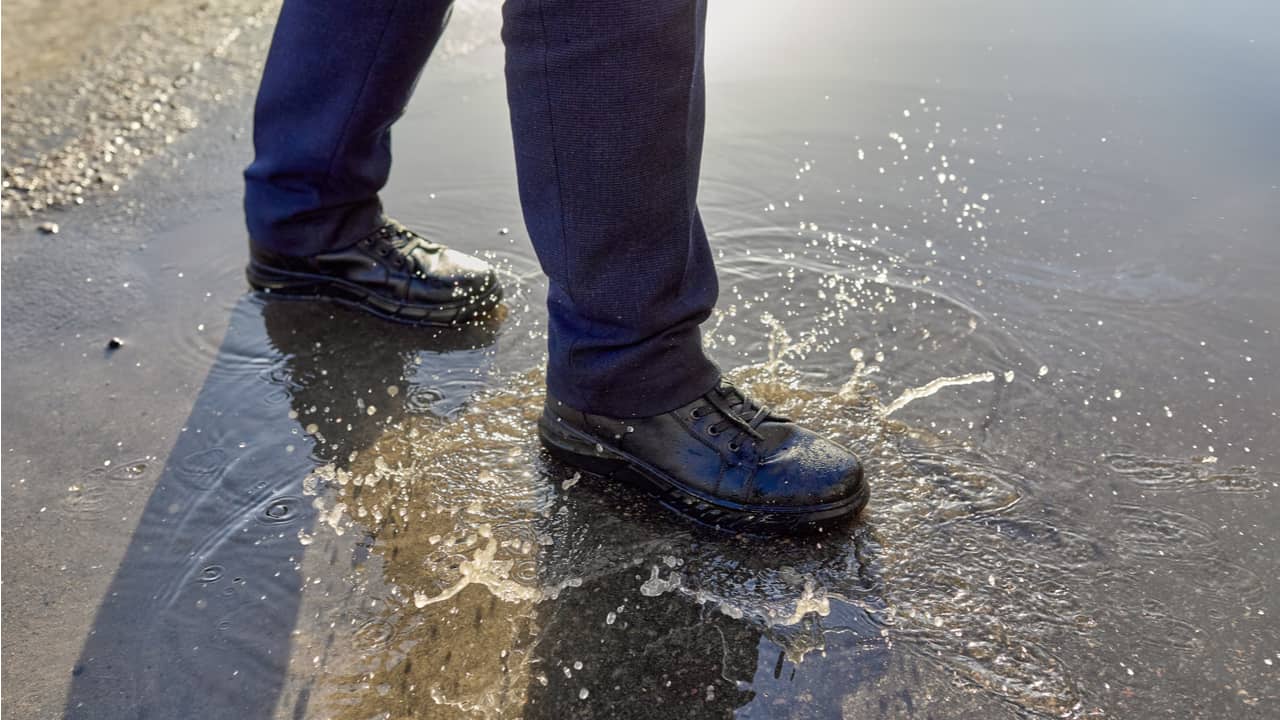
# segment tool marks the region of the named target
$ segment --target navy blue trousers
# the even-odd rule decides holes
[[[549,283],[548,390],[579,410],[618,417],[655,415],[687,403],[714,385],[720,372],[704,355],[698,327],[715,305],[718,288],[712,257],[696,203],[704,120],[703,56],[705,0],[506,0],[503,10],[507,89],[521,203],[528,232]],[[304,255],[349,245],[382,222],[378,193],[388,178],[391,160],[390,129],[406,107],[419,75],[449,18],[449,0],[285,0],[261,82],[254,118],[255,160],[247,170],[245,208],[251,241],[280,253]]]

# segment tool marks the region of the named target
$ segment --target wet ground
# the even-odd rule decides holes
[[[707,337],[716,359],[764,400],[861,451],[874,492],[862,523],[808,541],[729,537],[689,528],[631,496],[548,462],[531,434],[540,401],[544,287],[519,217],[493,12],[453,31],[461,50],[431,67],[396,135],[398,161],[385,202],[400,219],[501,264],[510,296],[501,322],[440,333],[414,331],[333,308],[252,296],[244,291],[238,171],[247,161],[248,84],[193,105],[200,120],[119,187],[63,212],[11,213],[4,223],[4,716],[16,718],[791,717],[970,717],[1269,718],[1280,704],[1276,485],[1280,480],[1280,295],[1280,142],[1280,14],[1267,2],[1037,5],[989,0],[964,6],[918,3],[719,3],[710,11],[708,139],[700,201],[719,260],[723,291]],[[266,27],[227,58],[252,68]]]

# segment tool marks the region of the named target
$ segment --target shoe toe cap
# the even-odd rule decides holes
[[[458,251],[446,250],[441,274],[450,281],[460,294],[475,297],[492,293],[500,288],[495,269],[484,260]]]
[[[839,445],[804,429],[798,429],[791,439],[762,461],[756,475],[755,490],[756,500],[775,505],[815,505],[836,502],[850,498],[859,492],[864,482],[862,465],[853,453]]]
[[[408,299],[412,302],[457,302],[464,299],[486,299],[493,295],[500,297],[500,287],[496,273],[490,264],[481,259],[462,252],[446,248],[434,255],[414,283]]]
[[[493,276],[493,270],[489,263],[480,258],[452,249],[446,249],[441,252],[439,262],[439,270],[441,274],[449,277],[461,284],[471,284],[478,287],[486,282]]]

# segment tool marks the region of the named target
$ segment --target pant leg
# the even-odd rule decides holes
[[[703,42],[705,0],[507,0],[504,6],[507,84],[524,218],[542,266],[550,280],[548,389],[560,400],[580,410],[617,417],[656,415],[684,404],[711,388],[720,372],[704,355],[698,325],[708,317],[719,293],[712,257],[696,204],[704,120]]]
[[[281,254],[304,255],[342,247],[355,241],[382,221],[378,194],[390,171],[390,125],[402,115],[422,68],[440,36],[449,15],[451,0],[285,0],[270,48],[255,107],[254,124],[255,159],[246,171],[245,211],[251,241]]]

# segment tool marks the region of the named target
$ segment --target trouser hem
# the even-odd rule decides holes
[[[573,409],[592,414],[616,418],[632,418],[656,416],[686,405],[712,389],[720,380],[722,373],[699,349],[695,357],[682,359],[666,367],[655,367],[640,377],[625,377],[598,379],[577,376],[571,371],[561,372],[549,371],[547,382],[549,394]]]

